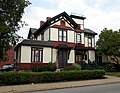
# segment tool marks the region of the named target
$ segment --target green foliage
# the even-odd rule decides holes
[[[104,54],[108,56],[114,56],[114,61],[116,61],[118,65],[119,60],[117,59],[120,58],[120,31],[114,31],[111,29],[112,30],[108,30],[106,27],[104,30],[103,28],[103,32],[102,30],[99,36],[99,38],[96,44],[97,46],[99,56],[100,55]]]
[[[22,84],[37,83],[41,83],[56,82],[71,81],[79,80],[83,80],[94,79],[103,78],[104,74],[105,76],[105,71],[101,70],[77,70],[73,71],[69,71],[53,72],[8,72],[0,73],[0,85],[11,85]]]
[[[81,61],[80,63],[82,71],[83,70],[92,70],[92,67],[84,61]]]
[[[78,64],[76,63],[71,66],[66,67],[62,70],[64,71],[65,70],[69,71],[67,70],[81,70],[81,66]]]
[[[120,77],[120,72],[107,72],[104,74],[111,76],[115,76]]]
[[[20,37],[20,36],[16,34],[16,31],[26,22],[22,22],[21,19],[24,12],[24,8],[25,8],[31,3],[27,0],[0,0],[0,61],[4,59],[6,59],[7,55],[6,56],[6,51],[10,48],[13,43],[14,45],[16,41],[17,42]]]
[[[56,69],[55,63],[49,63],[48,65],[40,66],[33,66],[32,68],[32,72],[36,72],[49,71],[55,71]]]

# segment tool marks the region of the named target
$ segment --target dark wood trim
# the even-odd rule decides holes
[[[50,30],[51,27],[49,25],[49,42],[51,38],[51,28]]]
[[[88,37],[88,43],[88,47],[92,47],[92,41],[92,37]],[[91,42],[89,42],[89,40],[90,38]],[[90,43],[91,45],[89,46]]]
[[[31,63],[40,63],[43,62],[43,48],[31,47]],[[36,51],[36,48],[38,50],[39,53],[38,61],[35,61],[35,51]],[[32,60],[33,56],[34,56],[34,61]],[[34,55],[32,55],[33,51],[34,51]],[[41,53],[41,56],[40,53]],[[33,50],[33,49],[35,49]],[[41,57],[41,58],[40,58]],[[41,60],[40,60],[41,59]]]
[[[50,27],[55,28],[56,28],[69,30],[74,31],[74,29],[72,29],[72,28],[68,26],[65,26],[57,25],[56,24]]]
[[[59,34],[61,30],[62,32],[62,42],[67,42],[68,41],[67,37],[68,38],[67,30],[65,29],[58,29],[58,41],[60,41],[59,38]],[[66,41],[64,41],[64,31],[66,31]]]

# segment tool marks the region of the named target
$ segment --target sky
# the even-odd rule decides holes
[[[18,31],[18,34],[24,38],[25,39],[27,38],[30,27],[33,28],[37,28],[37,30],[40,26],[40,21],[46,21],[46,17],[53,17],[59,14],[64,11],[70,15],[71,13],[75,13],[79,15],[84,15],[84,17],[86,17],[84,25],[85,25],[85,28],[88,28],[99,34],[104,28],[113,29],[115,31],[119,29],[120,29],[120,0],[28,0],[32,3],[26,8],[25,9],[25,13],[23,14],[22,21],[25,21],[28,25],[29,26],[25,26]],[[98,40],[98,36],[96,36],[97,38]]]

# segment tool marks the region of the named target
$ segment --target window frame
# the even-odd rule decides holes
[[[65,26],[65,21],[63,20],[61,20],[60,23],[61,26]]]
[[[81,37],[81,33],[76,33],[76,43],[81,43],[82,42]],[[78,37],[79,35],[79,39],[78,41]]]
[[[67,30],[63,29],[58,29],[58,41],[68,42],[67,41]],[[60,33],[61,33],[61,34],[60,35]]]
[[[92,47],[92,37],[88,37],[88,47]],[[90,41],[89,42],[89,40],[90,40]]]
[[[32,47],[31,50],[31,62],[35,62],[36,63],[44,61],[43,60],[43,48],[38,48]],[[38,57],[36,61],[36,55],[35,57],[36,53],[38,53]],[[36,52],[37,51],[39,52]]]

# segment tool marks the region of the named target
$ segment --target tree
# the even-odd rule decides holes
[[[100,54],[104,54],[110,57],[112,59],[110,60],[114,60],[117,64],[119,64],[120,52],[120,30],[118,31],[114,31],[111,29],[109,30],[106,28],[102,30],[99,36],[99,38],[96,44],[97,45],[98,53]]]
[[[6,51],[17,41],[19,41],[17,40],[21,37],[20,36],[16,34],[16,31],[20,29],[22,23],[21,19],[24,12],[24,9],[31,3],[27,0],[0,0],[0,61],[6,59]]]

